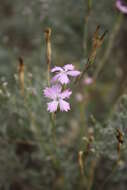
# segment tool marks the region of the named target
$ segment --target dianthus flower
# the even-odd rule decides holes
[[[64,111],[66,112],[70,110],[70,104],[66,101],[63,99],[68,99],[72,93],[71,91],[67,89],[63,91],[62,92],[62,88],[61,85],[57,84],[55,85],[54,85],[50,87],[48,87],[44,89],[44,93],[45,97],[46,97],[52,100],[51,102],[47,103],[48,106],[47,110],[50,112],[56,112],[59,107],[60,109],[60,111]]]
[[[74,77],[78,77],[76,76],[80,75],[80,71],[75,70],[74,66],[72,64],[68,64],[63,67],[57,67],[59,66],[54,67],[51,71],[52,73],[56,72],[56,75],[53,77],[51,82],[53,83],[56,82],[60,82],[62,84],[68,84],[70,81],[68,76]]]
[[[93,79],[90,77],[86,77],[83,82],[85,85],[89,85],[93,83]]]
[[[126,0],[116,0],[116,5],[117,9],[121,11],[122,13],[127,14],[127,2],[124,1]]]
[[[81,93],[77,93],[75,96],[75,97],[77,101],[78,102],[82,102],[83,98],[83,95]]]

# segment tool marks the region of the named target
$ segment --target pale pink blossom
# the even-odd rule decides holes
[[[50,112],[56,112],[59,107],[60,109],[60,111],[64,111],[66,112],[70,110],[70,104],[66,101],[63,99],[68,99],[72,93],[69,89],[67,89],[63,91],[62,92],[62,88],[61,85],[57,84],[55,85],[54,85],[50,87],[46,87],[44,90],[44,96],[52,100],[52,101],[46,104],[48,105],[47,110]]]
[[[116,0],[116,6],[118,10],[125,14],[127,14],[127,2],[124,0]]]
[[[85,85],[89,85],[93,83],[93,78],[89,77],[86,77],[83,82]]]
[[[83,98],[83,95],[80,93],[76,93],[75,97],[78,102],[82,102]]]
[[[60,82],[62,84],[68,84],[70,81],[69,76],[74,77],[76,77],[80,75],[80,71],[76,70],[75,69],[73,65],[72,64],[68,64],[63,67],[61,67],[55,66],[51,71],[53,74],[55,71],[56,75],[52,78],[51,82],[53,83],[56,82]]]

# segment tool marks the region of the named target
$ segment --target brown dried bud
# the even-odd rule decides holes
[[[105,34],[106,36],[107,31],[106,31],[100,36],[99,37],[99,32],[100,26],[98,25],[94,34],[93,37],[92,49],[89,60],[90,60],[91,63],[93,63],[93,61],[94,61],[96,57],[97,51],[101,46],[104,40]]]
[[[117,133],[116,137],[119,143],[122,144],[123,144],[124,140],[123,142],[123,133],[119,130],[121,129],[117,129]]]
[[[19,57],[19,64],[18,68],[19,78],[21,90],[22,94],[24,94],[24,65],[22,57]]]
[[[47,46],[46,51],[47,64],[50,65],[51,63],[51,38],[50,40],[51,36],[51,30],[52,29],[49,28],[45,29],[45,33],[46,45]]]
[[[51,30],[52,29],[49,28],[45,29],[44,33],[45,32],[46,47],[46,56],[48,68],[48,72],[47,77],[48,75],[47,79],[48,77],[48,83],[50,86],[50,72],[51,58],[51,52],[52,54],[51,49],[51,38],[50,40],[51,36]]]
[[[83,151],[79,151],[78,156],[78,160],[81,172],[82,175],[84,173],[83,168],[84,170],[83,157]]]
[[[45,39],[48,41],[50,39],[51,35],[51,28],[46,28],[44,32],[45,32]]]

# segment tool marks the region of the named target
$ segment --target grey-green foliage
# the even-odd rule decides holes
[[[126,127],[127,113],[127,105],[126,107],[127,100],[127,96],[125,95],[122,96],[120,100],[116,107],[113,109],[112,114],[109,115],[108,122],[107,120],[104,124],[96,123],[95,126],[95,148],[99,154],[107,157],[112,160],[117,160],[118,155],[117,152],[117,142],[118,144],[117,137],[117,129],[120,129],[121,133],[122,131],[124,142],[122,146],[121,153],[122,154],[123,152],[125,157],[126,153],[126,148],[127,144],[126,135],[127,125]]]
[[[1,163],[0,167],[2,172],[2,176],[0,179],[0,184],[8,189],[14,183],[23,184],[26,186],[38,189],[49,189],[51,185],[57,186],[56,182],[59,177],[63,180],[64,175],[64,183],[61,188],[65,188],[69,189],[72,188],[73,180],[77,175],[73,175],[70,180],[71,173],[77,168],[77,164],[74,159],[74,155],[72,154],[71,145],[66,149],[66,147],[60,145],[61,141],[60,143],[58,139],[58,150],[55,150],[52,138],[51,127],[48,111],[47,113],[46,108],[46,103],[45,99],[42,94],[42,91],[45,85],[46,85],[44,73],[40,72],[40,70],[36,69],[32,73],[25,72],[25,98],[21,96],[19,82],[17,74],[16,73],[13,80],[14,87],[12,90],[10,87],[10,82],[2,79],[1,84],[1,90],[0,101],[2,105],[0,110],[1,114],[0,121],[1,122],[0,137],[1,142],[5,143],[3,150],[3,144],[1,144],[0,151],[2,155],[1,159]],[[30,142],[30,147],[23,146],[20,142]],[[54,163],[54,156],[57,155],[59,160],[58,163]],[[63,131],[67,130],[67,126],[62,125]],[[68,158],[67,162],[64,161],[67,156]],[[7,172],[9,169],[9,173]]]
[[[0,183],[5,189],[9,190],[10,186],[14,183],[22,184],[24,188],[40,190],[60,189],[66,190],[77,189],[82,189],[82,185],[78,161],[78,153],[80,146],[82,140],[79,135],[81,127],[79,109],[78,105],[76,108],[72,105],[72,111],[66,114],[61,112],[57,114],[56,132],[57,142],[57,151],[54,147],[52,135],[52,130],[48,112],[46,110],[46,100],[42,94],[42,90],[47,84],[46,80],[45,47],[44,35],[43,32],[45,27],[50,26],[52,29],[52,40],[53,64],[61,64],[66,61],[70,62],[84,59],[83,49],[84,31],[84,17],[87,9],[86,4],[87,1],[79,0],[78,1],[72,0],[67,1],[63,0],[52,0],[20,1],[16,0],[12,1],[6,0],[1,2],[0,15],[1,26],[0,65],[0,74],[2,78],[0,82],[0,121],[1,125],[0,130],[0,152],[1,156],[0,163]],[[116,135],[116,128],[120,128],[125,133],[124,138],[124,142],[122,150],[122,159],[126,161],[126,122],[127,114],[126,105],[127,101],[125,96],[121,101],[113,116],[111,116],[105,124],[97,122],[94,127],[95,137],[92,145],[97,155],[111,159],[114,163],[117,159],[117,153],[116,146],[117,142]],[[114,15],[113,6],[114,1],[107,1],[103,0],[98,3],[98,1],[93,1],[92,9],[89,26],[89,42],[97,24],[101,24],[104,29],[111,29],[115,19]],[[17,56],[24,55],[25,73],[25,100],[20,93],[19,82],[15,73],[17,74],[17,67],[18,63]],[[17,144],[19,140],[26,142],[30,142],[30,151],[26,151],[26,147],[22,149],[21,145]],[[93,158],[90,153],[89,157],[90,162]],[[56,154],[58,159],[57,162],[54,162]],[[72,103],[76,100],[72,96]]]
[[[6,0],[1,3],[0,19],[1,25],[1,45],[7,52],[7,54],[17,56],[21,55],[28,56],[32,57],[33,51],[37,53],[37,48],[44,46],[43,40],[43,32],[46,26],[50,26],[53,32],[52,36],[53,46],[54,55],[55,60],[59,60],[62,62],[67,61],[71,61],[84,58],[83,50],[84,38],[84,26],[85,24],[84,19],[87,14],[87,0],[80,0],[76,2],[73,0],[66,1],[62,0],[38,0],[34,1],[32,0],[28,2],[24,0],[20,2],[21,1],[15,0],[10,2],[9,0]],[[88,31],[90,40],[94,30],[95,32],[96,25],[100,24],[105,29],[111,31],[113,23],[115,19],[114,5],[114,1],[105,1],[103,0],[99,2],[92,1],[92,9],[89,21],[89,27]],[[64,55],[64,60],[62,59]],[[60,53],[60,55],[57,54]]]
[[[57,142],[57,148],[55,151],[51,131],[51,126],[48,113],[46,110],[46,101],[42,94],[42,90],[46,84],[46,75],[36,68],[32,73],[29,72],[25,72],[25,89],[26,99],[23,98],[20,92],[19,83],[17,75],[15,75],[13,91],[10,87],[10,83],[2,80],[1,83],[1,93],[0,97],[1,107],[1,119],[0,117],[1,127],[0,132],[1,144],[0,151],[2,155],[1,158],[0,167],[2,172],[2,176],[0,179],[0,184],[5,186],[5,182],[8,178],[7,189],[16,180],[19,184],[22,183],[26,186],[38,189],[44,188],[48,190],[53,183],[54,188],[68,189],[66,190],[79,188],[81,184],[78,164],[77,157],[81,140],[77,132],[76,141],[71,140],[70,132],[71,120],[73,119],[75,124],[76,121],[80,130],[79,117],[73,118],[75,109],[69,115],[57,113],[57,124],[56,128]],[[124,95],[117,106],[109,117],[105,124],[97,122],[94,126],[94,140],[92,146],[94,151],[87,159],[92,160],[94,154],[101,158],[106,157],[108,160],[112,160],[114,164],[117,160],[117,148],[116,129],[118,128],[124,133],[124,142],[121,151],[121,159],[126,162],[126,146],[127,148],[126,138],[127,100],[127,96]],[[30,152],[28,150],[20,154],[19,153],[21,148],[16,143],[20,140],[27,141],[32,143],[32,148]],[[117,180],[121,179],[119,172],[123,172],[125,167],[124,167],[118,171],[118,175],[114,175]],[[56,154],[57,156],[58,162],[54,163],[53,158]],[[65,140],[65,144],[61,141]]]

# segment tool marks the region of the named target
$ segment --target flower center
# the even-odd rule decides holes
[[[56,97],[56,101],[59,101],[59,97]]]
[[[64,70],[60,73],[65,74],[67,72]]]
[[[58,93],[55,98],[55,101],[59,101],[60,98]]]

